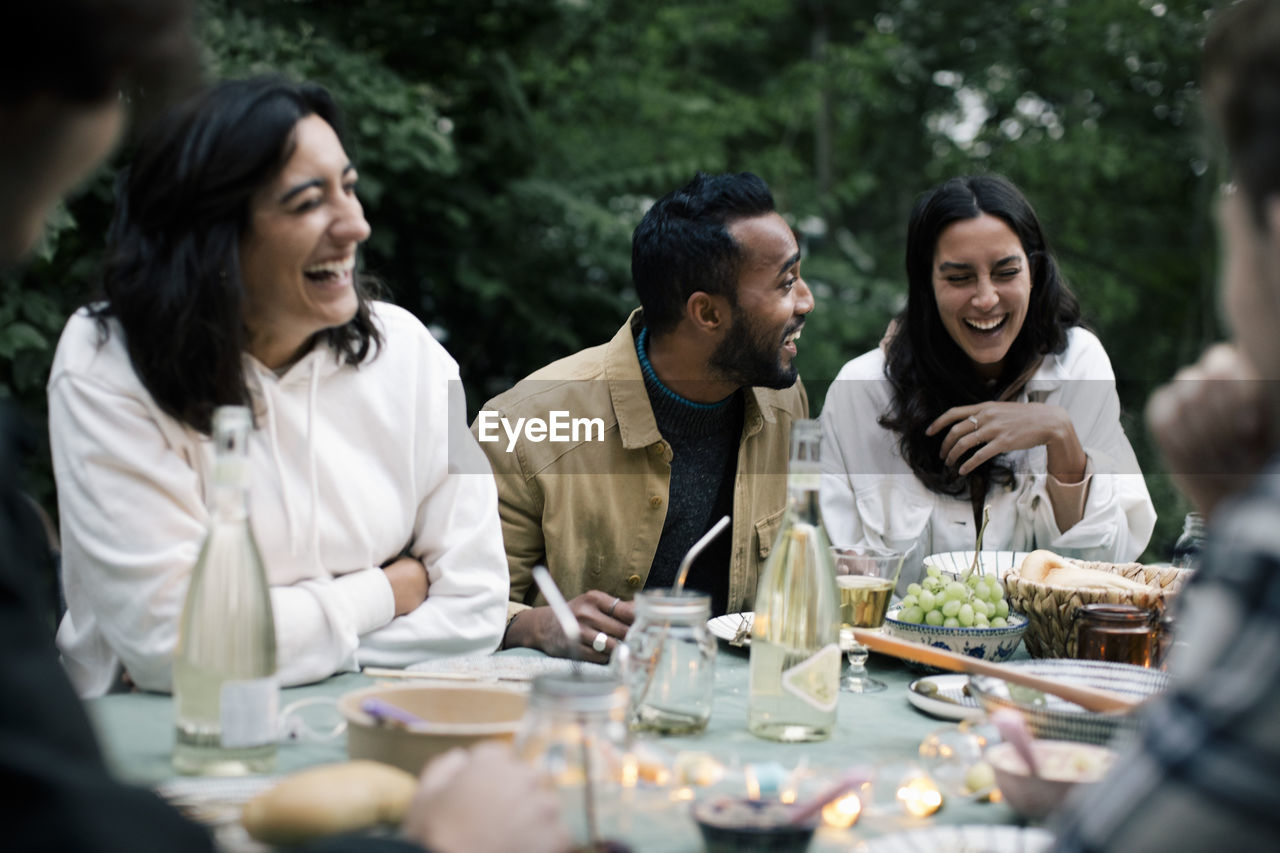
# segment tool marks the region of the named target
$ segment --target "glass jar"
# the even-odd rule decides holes
[[[1076,610],[1073,619],[1076,631],[1076,658],[1117,662],[1146,667],[1159,667],[1162,654],[1160,613],[1131,605],[1098,603],[1083,605]]]
[[[1185,516],[1183,530],[1175,544],[1171,563],[1174,567],[1195,569],[1199,567],[1206,536],[1205,520],[1201,514],[1193,512]]]
[[[628,693],[624,684],[615,677],[588,677],[570,674],[554,674],[538,677],[533,682],[528,710],[514,742],[518,755],[549,773],[560,797],[564,817],[577,845],[590,845],[628,833],[638,772],[627,726]]]
[[[716,643],[706,624],[710,614],[710,595],[702,592],[655,589],[639,592],[636,597],[636,617],[624,640],[626,651],[619,659],[625,663],[618,668],[630,688],[629,724],[632,730],[671,735],[699,733],[707,727],[712,708]]]

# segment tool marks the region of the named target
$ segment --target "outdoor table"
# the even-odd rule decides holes
[[[777,762],[789,769],[805,759],[812,766],[838,770],[861,764],[873,765],[898,761],[916,761],[921,740],[932,731],[955,723],[929,717],[909,705],[906,696],[907,684],[919,675],[900,661],[872,654],[868,668],[889,687],[876,694],[841,693],[836,732],[827,740],[813,743],[785,744],[756,738],[746,730],[748,691],[748,650],[733,648],[720,641],[716,665],[715,702],[707,731],[693,736],[653,738],[654,747],[669,755],[684,750],[707,752],[724,762]],[[152,787],[174,777],[170,762],[173,739],[173,713],[171,696],[146,693],[119,693],[88,701],[89,710],[98,728],[109,763],[122,779]],[[939,811],[926,818],[865,815],[848,831],[822,827],[815,836],[811,853],[858,850],[858,841],[909,829],[948,824],[1005,824],[1018,822],[1008,805],[948,797]],[[686,803],[666,801],[661,808],[647,808],[622,837],[637,853],[699,851],[704,848]],[[280,743],[276,772],[282,774],[318,764],[346,760],[345,736],[326,742],[293,741]],[[312,685],[282,690],[281,708],[306,697],[336,697],[379,681],[358,673],[344,673]],[[523,649],[499,654],[538,654]]]

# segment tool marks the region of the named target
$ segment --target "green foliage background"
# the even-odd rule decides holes
[[[631,231],[648,203],[700,170],[751,170],[766,178],[805,246],[805,274],[819,301],[804,337],[800,364],[817,413],[829,382],[844,361],[873,346],[905,295],[901,259],[906,216],[915,195],[948,176],[981,170],[1006,174],[1035,202],[1066,272],[1116,366],[1127,419],[1162,520],[1146,558],[1166,559],[1187,507],[1173,489],[1142,427],[1141,410],[1149,391],[1220,335],[1213,296],[1214,242],[1208,202],[1220,178],[1200,124],[1196,79],[1209,0],[560,0],[364,0],[202,0],[202,33],[211,77],[278,71],[326,84],[344,106],[372,232],[365,265],[433,329],[460,363],[472,409],[539,365],[612,335],[634,302],[628,275]],[[0,280],[0,393],[15,397],[39,428],[44,418],[43,385],[64,318],[89,297],[111,205],[111,166],[56,215],[37,260]],[[37,461],[36,495],[53,505],[46,459]]]

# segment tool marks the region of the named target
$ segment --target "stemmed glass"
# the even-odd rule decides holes
[[[870,693],[885,690],[886,684],[870,676],[864,668],[870,649],[854,640],[852,628],[874,629],[882,627],[905,557],[903,552],[865,547],[854,548],[832,547],[840,599],[841,621],[840,640],[850,665],[847,675],[842,679],[841,690],[853,693]]]

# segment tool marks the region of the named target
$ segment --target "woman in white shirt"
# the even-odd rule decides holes
[[[1113,372],[1098,338],[1079,325],[1080,309],[1050,252],[1033,208],[1015,186],[997,175],[954,178],[921,196],[911,213],[907,237],[908,301],[879,347],[846,364],[829,390],[821,417],[824,429],[822,513],[834,544],[883,546],[913,552],[914,560],[941,551],[972,549],[984,505],[991,508],[984,549],[1045,549],[1093,559],[1131,560],[1144,551],[1156,517],[1133,451],[1122,429]]]
[[[99,695],[127,678],[144,689],[167,690],[185,591],[207,526],[212,467],[211,416],[217,405],[250,405],[257,425],[249,439],[251,519],[271,585],[281,684],[303,683],[366,664],[401,666],[432,657],[494,650],[504,629],[508,580],[492,472],[467,427],[457,364],[411,313],[371,298],[370,284],[355,269],[359,247],[371,234],[356,192],[357,173],[342,144],[336,107],[325,89],[274,77],[222,83],[172,113],[142,141],[129,171],[121,177],[104,278],[105,301],[73,315],[62,334],[48,386],[50,435],[60,508],[67,612],[57,634],[64,663],[81,695]]]

